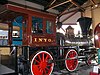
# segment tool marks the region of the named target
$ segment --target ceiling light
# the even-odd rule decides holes
[[[96,7],[98,7],[97,3],[95,6]]]

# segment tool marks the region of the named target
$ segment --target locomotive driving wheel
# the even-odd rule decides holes
[[[52,60],[53,60],[53,58],[51,54],[46,51],[40,51],[36,53],[32,59],[31,66],[31,71],[33,75],[50,75],[53,69],[54,65],[54,63],[50,63],[47,61]]]
[[[77,56],[78,56],[77,52],[73,49],[70,50],[69,49],[65,57],[66,60],[65,61],[66,69],[69,71],[75,71],[78,65],[78,61]]]

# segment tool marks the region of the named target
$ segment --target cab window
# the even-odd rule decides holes
[[[34,34],[39,33],[43,33],[42,28],[43,30],[43,19],[38,17],[32,17],[32,33]]]
[[[53,33],[53,22],[51,21],[46,21],[46,33],[51,34]]]

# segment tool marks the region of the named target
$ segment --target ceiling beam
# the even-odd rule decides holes
[[[74,1],[73,0],[69,0],[71,3],[78,7],[80,7],[80,5]]]
[[[76,11],[74,12],[63,20],[61,21],[62,23],[74,15],[79,11]]]
[[[84,11],[84,9],[77,3],[73,0],[69,0],[71,3],[78,7]]]
[[[90,0],[90,1],[93,5],[97,5],[96,4],[94,0]]]
[[[66,32],[62,27],[60,28],[65,32]]]
[[[73,5],[72,3],[68,8],[68,11]]]
[[[77,23],[62,23],[62,25],[77,25]]]
[[[64,1],[66,2],[59,3],[51,6],[46,9],[47,10],[57,7],[69,2],[70,1]]]
[[[72,12],[78,11],[80,9],[78,8],[71,10],[63,13],[57,16],[59,17],[59,18],[64,15],[68,14]]]
[[[53,0],[47,5],[49,6],[53,5],[56,1],[57,0]]]
[[[70,5],[63,11],[58,15],[60,17],[64,12],[65,14],[66,10],[68,10],[74,5],[72,4]]]

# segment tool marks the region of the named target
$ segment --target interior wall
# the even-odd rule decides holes
[[[77,21],[81,17],[81,13],[80,12],[75,13],[74,15],[71,16],[71,17],[69,17],[73,12],[71,12],[71,13],[64,15],[60,17],[60,22],[62,22],[62,28],[63,28],[63,30],[62,29],[58,30],[58,32],[65,34],[65,32],[63,30],[66,30],[66,29],[70,24],[72,28],[74,28],[74,33],[76,35],[78,34],[78,31],[81,31],[80,26],[77,24]],[[68,18],[67,20],[65,20],[64,22],[62,22],[64,19]],[[69,17],[69,18],[68,17]]]
[[[72,24],[77,23],[77,20],[81,17],[81,13],[79,12],[76,13],[65,21],[64,20],[63,24],[67,24],[74,23]],[[65,17],[67,17],[73,13],[74,12],[67,14],[60,17],[60,22],[65,19],[67,18]]]
[[[100,7],[93,7],[95,8],[91,7],[88,7],[85,12],[84,15],[84,16],[89,17],[93,18],[92,19],[92,24],[93,30],[95,28],[98,23],[100,23],[100,15],[99,17],[100,11]]]
[[[94,9],[93,12],[93,17],[94,19],[93,18],[94,22],[94,28],[99,22],[100,24],[100,8],[96,8],[98,9]]]

